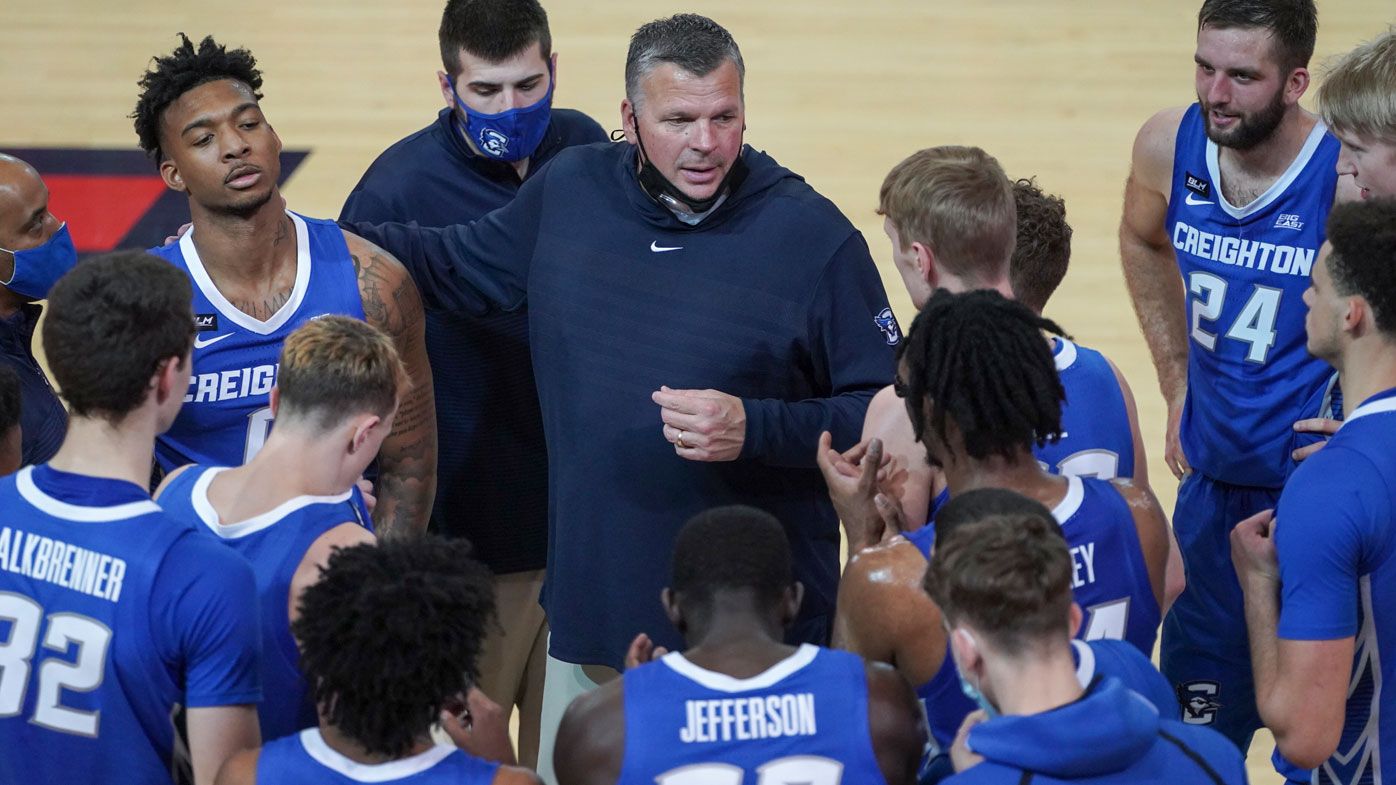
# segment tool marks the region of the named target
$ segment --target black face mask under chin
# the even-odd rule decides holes
[[[746,177],[748,172],[744,161],[739,153],[721,182],[710,197],[703,199],[696,199],[684,193],[664,177],[652,163],[643,143],[636,123],[634,128],[639,150],[640,166],[638,177],[640,185],[650,197],[670,210],[693,214],[702,214],[713,208],[723,196],[737,189]]]

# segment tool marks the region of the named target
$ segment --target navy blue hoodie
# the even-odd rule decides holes
[[[1161,719],[1156,708],[1117,680],[1108,677],[1096,680],[1078,701],[1037,715],[1008,715],[989,720],[971,729],[967,746],[986,760],[944,781],[949,785],[1051,785],[1055,783],[1209,785],[1241,785],[1247,782],[1244,759],[1234,745],[1212,729]]]
[[[525,308],[482,316],[438,310],[427,311],[425,332],[427,351],[433,373],[438,433],[437,492],[431,520],[432,532],[470,539],[476,556],[498,574],[541,569],[545,566],[547,531],[547,481],[546,448],[527,339],[527,312]],[[486,158],[471,151],[450,108],[441,110],[433,124],[393,144],[372,164],[345,202],[340,221],[412,222],[435,227],[468,223],[512,201],[522,184],[512,164]],[[531,157],[525,180],[532,177],[559,152],[569,146],[605,141],[605,132],[592,118],[574,110],[553,108],[547,133]]]
[[[861,236],[833,204],[764,153],[743,149],[750,175],[699,225],[690,227],[647,196],[637,183],[634,146],[619,143],[569,147],[523,186],[514,201],[472,225],[429,230],[412,225],[345,225],[406,263],[428,306],[482,313],[528,305],[530,342],[548,446],[550,509],[548,573],[542,599],[552,630],[550,654],[565,661],[620,666],[630,638],[643,630],[671,649],[682,645],[659,604],[676,532],[691,515],[716,505],[744,502],[770,511],[785,524],[806,596],[792,639],[820,643],[826,641],[838,577],[838,528],[813,456],[820,431],[828,428],[841,448],[856,443],[871,395],[892,381],[897,332],[878,273]],[[718,390],[742,398],[747,419],[745,444],[738,461],[704,464],[679,458],[663,436],[659,408],[649,396],[661,386]]]

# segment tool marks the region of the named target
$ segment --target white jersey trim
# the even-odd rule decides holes
[[[1380,400],[1362,404],[1350,413],[1345,420],[1345,424],[1350,423],[1362,417],[1373,414],[1388,413],[1396,410],[1396,397],[1389,397]]]
[[[340,494],[328,496],[297,496],[284,502],[268,512],[234,523],[224,524],[208,497],[208,492],[214,478],[231,467],[215,467],[207,470],[196,480],[191,490],[191,504],[201,520],[212,533],[225,540],[238,539],[269,528],[296,511],[313,504],[324,503],[338,503],[346,501],[351,497],[352,489]]]
[[[163,511],[156,503],[150,500],[139,501],[104,507],[93,507],[70,504],[54,498],[42,491],[34,482],[32,476],[34,466],[30,465],[20,470],[16,475],[16,484],[19,494],[29,503],[44,513],[73,522],[109,522],[127,519]]]
[[[1210,178],[1216,186],[1216,194],[1217,204],[1232,218],[1243,219],[1263,210],[1283,195],[1303,171],[1322,141],[1327,131],[1327,127],[1320,119],[1315,124],[1299,153],[1282,176],[1273,183],[1264,193],[1243,208],[1238,208],[1230,204],[1225,197],[1221,185],[1221,176],[1218,158],[1219,147],[1209,139],[1206,144],[1206,161]]]
[[[1081,478],[1077,476],[1072,475],[1065,477],[1068,481],[1068,489],[1064,498],[1052,510],[1053,517],[1059,524],[1064,526],[1067,521],[1079,511],[1084,499],[1084,488]]]
[[[288,210],[286,214],[291,218],[296,235],[297,261],[296,277],[291,296],[269,320],[261,321],[236,308],[218,289],[207,272],[193,243],[194,229],[190,229],[180,240],[180,248],[187,267],[195,284],[217,311],[231,322],[248,331],[262,335],[272,334],[285,325],[298,310],[307,292],[311,269],[308,228],[300,216]]]
[[[1057,336],[1054,340],[1056,344],[1053,360],[1056,369],[1059,373],[1069,369],[1075,362],[1078,356],[1078,347],[1071,341]]]
[[[1081,687],[1087,688],[1095,677],[1097,668],[1094,650],[1086,643],[1080,640],[1072,639],[1071,644],[1077,656],[1078,663],[1076,671],[1076,677]]]
[[[732,693],[763,689],[775,685],[810,664],[818,654],[819,647],[807,643],[801,645],[795,653],[773,665],[765,671],[749,678],[740,679],[705,669],[690,662],[680,652],[671,652],[659,660],[680,675],[714,691]]]
[[[307,754],[314,760],[329,769],[357,782],[376,783],[403,779],[425,772],[456,751],[455,746],[437,745],[417,755],[379,764],[365,764],[354,761],[329,747],[317,727],[303,730],[299,735],[300,741]]]

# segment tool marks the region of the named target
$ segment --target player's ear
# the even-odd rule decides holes
[[[170,157],[167,156],[161,161],[159,169],[162,179],[169,189],[179,192],[187,192],[187,188],[179,171],[178,167]]]
[[[1376,330],[1375,319],[1373,312],[1365,298],[1357,296],[1344,297],[1345,307],[1343,318],[1343,328],[1345,332],[1354,333],[1360,330],[1364,332],[1372,332]],[[1370,324],[1363,324],[1369,321],[1373,322]]]
[[[957,627],[952,630],[950,638],[951,648],[958,666],[964,674],[976,673],[979,665],[982,661],[982,656],[979,650],[978,643],[972,634],[962,627]]]
[[[912,242],[912,250],[916,257],[916,264],[922,278],[930,287],[932,291],[939,288],[940,273],[933,250],[920,242]]]
[[[1290,73],[1285,84],[1285,96],[1290,104],[1297,104],[1310,85],[1310,72],[1305,68],[1297,68]]]
[[[787,626],[793,623],[797,617],[804,595],[804,587],[801,582],[795,581],[785,589],[782,601],[782,626]]]
[[[1081,607],[1077,603],[1073,602],[1071,606],[1069,617],[1069,637],[1074,638],[1079,630],[1084,617]]]
[[[274,385],[269,395],[269,408],[273,418],[277,416],[279,409],[279,385]]]
[[[670,587],[666,587],[661,590],[661,604],[665,611],[667,617],[675,628],[682,634],[685,632],[685,625],[683,621],[683,616],[676,596]]]
[[[179,388],[179,383],[182,370],[182,358],[172,355],[159,365],[152,380],[157,404],[164,404],[175,392],[182,392]]]
[[[377,415],[366,415],[356,421],[351,438],[350,453],[356,453],[364,449],[373,428],[383,420]]]

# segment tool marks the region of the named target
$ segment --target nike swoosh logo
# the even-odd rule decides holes
[[[1188,193],[1185,199],[1185,203],[1190,206],[1214,205],[1214,202],[1195,199],[1192,193]]]
[[[197,349],[205,348],[232,335],[231,333],[214,337],[207,340],[202,340],[196,337],[194,343],[194,347]]]
[[[667,247],[659,246],[656,241],[652,241],[650,248],[651,251],[657,253],[679,250],[683,248],[682,246],[672,247]]]

